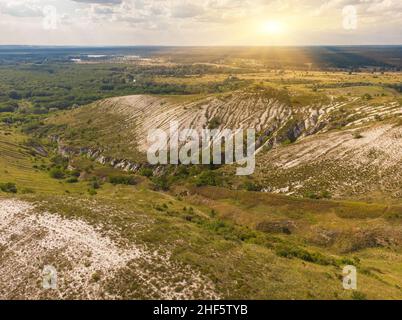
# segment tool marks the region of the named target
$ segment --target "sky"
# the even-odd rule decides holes
[[[195,0],[191,1],[187,0],[0,0],[0,45],[188,45],[192,46],[205,45],[264,45],[351,45],[374,44],[402,44],[402,0]]]

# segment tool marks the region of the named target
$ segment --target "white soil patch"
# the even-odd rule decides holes
[[[121,297],[108,293],[104,286],[112,281],[118,272],[126,269],[131,272],[135,272],[135,277],[139,279],[140,285],[147,288],[147,298],[160,297],[164,299],[180,299],[193,298],[193,293],[203,287],[204,296],[211,298],[217,297],[213,289],[213,285],[197,272],[172,262],[168,256],[159,256],[157,252],[151,252],[143,246],[133,244],[128,247],[121,248],[109,237],[103,234],[91,225],[82,220],[67,219],[57,215],[46,212],[38,212],[33,205],[23,201],[12,199],[0,199],[0,299],[78,298],[83,299],[117,299]],[[52,265],[57,271],[57,289],[44,289],[42,283],[43,278],[42,272],[45,265]],[[158,274],[140,266],[153,265],[156,263],[161,264],[161,269],[171,271],[174,275],[181,272],[184,280],[179,283],[172,283],[172,275]],[[128,263],[136,268],[127,269]],[[178,285],[182,290],[175,290]]]

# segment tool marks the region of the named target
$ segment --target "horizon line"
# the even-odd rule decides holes
[[[398,47],[402,46],[402,43],[398,44],[319,44],[281,45],[177,45],[171,44],[168,45],[164,44],[158,45],[152,44],[148,45],[144,44],[127,44],[115,45],[111,44],[93,45],[85,45],[63,44],[57,44],[53,45],[45,44],[0,44],[0,48],[3,47],[37,47],[60,48],[103,48],[126,47],[124,48],[133,47],[163,47],[170,48],[174,47],[191,48],[208,48],[212,47],[229,48],[243,48],[252,47],[256,48],[283,47],[347,47]]]

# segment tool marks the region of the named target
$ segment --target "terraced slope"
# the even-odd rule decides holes
[[[219,96],[166,98],[142,95],[112,98],[49,119],[48,124],[53,127],[47,135],[57,134],[63,152],[70,152],[71,146],[104,164],[109,163],[113,166],[131,171],[137,170],[137,163],[144,163],[147,146],[147,135],[149,130],[160,128],[168,131],[171,121],[178,121],[179,129],[190,128],[200,130],[204,128],[255,128],[257,133],[257,170],[255,176],[265,191],[301,195],[326,192],[335,197],[367,197],[384,194],[392,198],[400,196],[400,149],[401,144],[399,122],[402,117],[402,109],[399,101],[389,100],[383,103],[374,103],[358,97],[331,98],[329,102],[294,107],[280,90],[260,90],[238,91]],[[68,125],[66,132],[54,129]]]
[[[160,128],[167,131],[172,121],[177,121],[179,124],[179,129],[190,128],[200,130],[207,127],[220,128],[255,128],[257,132],[262,132],[268,129],[275,130],[285,123],[290,118],[291,110],[286,104],[277,100],[258,94],[239,93],[218,98],[214,97],[179,104],[170,102],[168,100],[145,96],[135,96],[111,99],[104,102],[99,107],[107,112],[117,113],[126,116],[128,121],[132,121],[136,123],[137,128],[136,133],[141,151],[146,151],[147,147],[146,139],[148,131],[156,128]]]
[[[279,147],[274,150],[258,155],[256,175],[262,177],[262,184],[267,191],[291,194],[305,194],[312,191],[318,194],[324,191],[329,192],[334,196],[340,198],[359,198],[367,200],[384,197],[397,199],[401,197],[402,186],[401,181],[402,155],[402,127],[394,122],[386,122],[350,129],[311,136],[296,143],[285,147]]]
[[[204,128],[254,128],[263,135],[266,130],[275,131],[285,124],[291,117],[292,112],[287,103],[260,93],[255,93],[235,92],[237,93],[218,97],[213,96],[204,98],[188,99],[179,102],[172,99],[141,95],[107,99],[98,103],[76,110],[66,116],[65,114],[55,119],[50,119],[51,124],[63,124],[67,123],[78,130],[87,125],[87,131],[94,126],[97,132],[96,141],[103,141],[102,147],[108,148],[108,137],[114,137],[118,135],[129,148],[138,148],[142,153],[147,151],[147,137],[149,130],[160,128],[168,131],[172,121],[178,121],[179,129],[190,128],[200,130]],[[114,132],[110,131],[113,126]],[[72,140],[70,136],[66,139]]]

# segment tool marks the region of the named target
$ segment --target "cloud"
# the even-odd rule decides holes
[[[109,15],[114,13],[114,9],[109,6],[95,6],[91,8],[91,9],[94,14],[105,15]]]
[[[392,8],[394,4],[392,0],[384,0],[382,1],[373,3],[368,7],[367,12],[376,12],[387,11],[394,8]]]
[[[198,5],[190,4],[192,3],[185,3],[187,4],[182,4],[174,6],[171,11],[171,16],[174,18],[190,18],[198,16],[204,13],[204,8]]]
[[[25,17],[38,17],[43,16],[43,8],[34,2],[31,3],[22,1],[14,1],[10,2],[6,1],[8,2],[0,2],[0,13],[16,17],[24,18]]]
[[[18,28],[21,34],[20,39],[33,37],[35,27],[40,29],[44,6],[51,5],[56,7],[61,26],[70,39],[85,42],[98,41],[104,43],[118,43],[119,39],[126,39],[123,43],[184,44],[212,43],[239,44],[253,43],[255,36],[257,44],[266,40],[257,38],[258,28],[263,21],[278,20],[288,26],[288,43],[318,43],[318,38],[327,43],[339,43],[343,36],[346,44],[361,38],[364,43],[369,37],[382,42],[381,36],[376,38],[375,34],[387,34],[399,39],[402,44],[402,35],[399,31],[402,27],[402,0],[205,0],[201,1],[187,0],[0,0],[0,11],[2,27],[11,30]],[[352,5],[356,7],[358,22],[358,28],[352,32],[345,33],[342,27],[344,17],[342,12],[345,5]],[[38,33],[37,38],[48,39]],[[64,41],[63,36],[59,36],[60,41]]]
[[[104,4],[117,5],[122,3],[124,1],[120,0],[72,0],[72,1],[81,3],[96,4]]]

